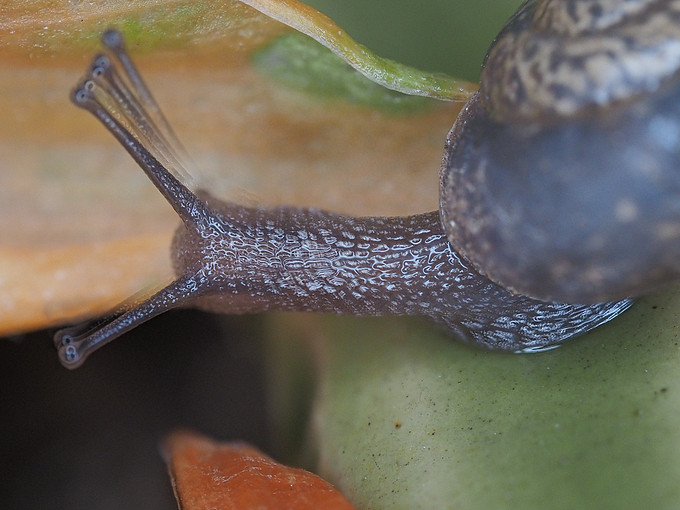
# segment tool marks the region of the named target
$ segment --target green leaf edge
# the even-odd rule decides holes
[[[312,38],[335,53],[367,78],[389,89],[410,95],[424,96],[447,101],[467,101],[477,89],[477,85],[463,80],[450,77],[442,73],[430,73],[378,56],[362,45],[355,41],[329,18],[313,8],[296,0],[239,0],[272,18],[279,21]]]

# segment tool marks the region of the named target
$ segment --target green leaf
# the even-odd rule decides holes
[[[469,82],[449,77],[441,73],[428,73],[379,56],[355,41],[329,18],[312,7],[295,0],[240,0],[269,16],[307,35],[328,48],[347,62],[358,71],[370,79],[389,89],[396,90],[406,94],[426,96],[444,100],[464,101],[470,98],[478,86]]]
[[[432,106],[432,102],[421,96],[414,96],[388,89],[356,72],[339,57],[310,38],[299,33],[291,33],[276,38],[271,43],[254,54],[253,61],[256,68],[278,82],[320,98],[332,98],[345,100],[388,113],[416,113]]]

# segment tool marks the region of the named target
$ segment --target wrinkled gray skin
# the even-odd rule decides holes
[[[428,317],[449,327],[461,339],[486,348],[507,351],[526,351],[542,349],[589,330],[615,317],[631,305],[631,300],[587,305],[542,302],[508,291],[477,272],[449,243],[438,212],[395,218],[352,218],[318,210],[297,208],[255,209],[221,201],[204,192],[195,193],[179,180],[184,171],[176,154],[177,142],[126,53],[118,32],[108,31],[102,39],[124,71],[122,78],[108,56],[96,56],[91,72],[71,96],[75,104],[90,111],[119,140],[177,212],[182,221],[171,248],[177,279],[147,300],[116,313],[89,329],[89,324],[60,331],[55,338],[62,363],[71,369],[81,364],[90,353],[136,325],[172,307],[191,306],[222,313],[243,313],[267,310],[299,310],[361,315],[406,314]]]

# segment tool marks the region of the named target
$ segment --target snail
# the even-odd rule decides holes
[[[467,103],[447,136],[440,176],[440,210],[406,217],[350,217],[310,208],[259,208],[224,202],[203,191],[194,191],[183,183],[177,140],[124,48],[121,34],[110,29],[101,38],[108,53],[96,56],[88,75],[72,93],[72,101],[98,118],[131,155],[181,218],[170,250],[177,279],[147,299],[99,321],[63,329],[54,336],[61,362],[70,369],[79,366],[91,352],[141,323],[173,307],[188,307],[233,314],[278,310],[312,311],[360,315],[420,315],[442,324],[463,341],[492,350],[523,352],[547,349],[609,321],[630,307],[634,298],[678,276],[674,251],[680,231],[675,212],[680,203],[676,178],[680,126],[677,71],[680,54],[678,7],[667,1],[552,1],[528,0],[506,24],[486,55],[479,90]]]

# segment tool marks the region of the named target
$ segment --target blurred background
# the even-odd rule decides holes
[[[264,358],[265,332],[259,317],[217,317],[193,311],[170,312],[131,332],[92,357],[83,367],[71,373],[59,365],[51,340],[52,331],[42,331],[0,340],[0,507],[4,509],[171,509],[176,507],[163,461],[159,453],[159,443],[166,432],[178,427],[191,427],[221,440],[246,440],[271,453],[282,450],[268,423]],[[331,17],[359,41],[381,55],[430,71],[439,71],[476,81],[483,55],[504,20],[518,7],[519,0],[428,0],[419,3],[390,0],[315,0],[308,2]]]

